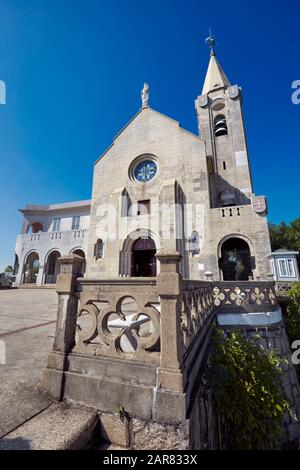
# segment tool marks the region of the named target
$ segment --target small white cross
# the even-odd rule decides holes
[[[124,320],[119,318],[109,321],[108,320],[107,326],[110,328],[114,328],[125,329],[125,330],[121,337],[120,344],[121,347],[124,352],[133,352],[136,350],[137,342],[131,331],[133,329],[137,329],[141,325],[145,323],[150,321],[150,318],[146,315],[143,314],[139,316],[139,318],[135,320],[136,314],[126,316]]]

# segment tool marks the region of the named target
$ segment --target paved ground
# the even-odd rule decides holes
[[[6,364],[0,364],[0,438],[51,404],[51,400],[39,389],[42,371],[46,365],[48,354],[52,347],[54,337],[56,313],[57,293],[51,289],[13,289],[11,290],[0,290],[0,340],[5,342],[6,356]]]

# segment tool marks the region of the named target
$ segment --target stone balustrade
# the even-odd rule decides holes
[[[226,313],[234,314],[235,313],[245,313],[268,312],[278,310],[278,304],[275,291],[275,283],[268,281],[222,281],[213,283],[213,292],[215,309],[217,314]]]
[[[200,370],[209,345],[210,323],[215,315],[212,291],[212,282],[183,280],[179,271],[180,255],[175,252],[161,252],[156,255],[160,263],[160,272],[156,278],[131,278],[95,279],[79,277],[83,259],[73,254],[60,258],[61,269],[57,280],[58,308],[57,324],[54,344],[44,376],[44,386],[54,398],[81,401],[113,413],[120,403],[134,415],[147,420],[151,417],[159,422],[170,423],[185,422],[186,408],[194,395],[193,385]],[[166,399],[170,406],[165,406]]]
[[[253,213],[253,208],[251,204],[244,204],[246,205],[232,206],[226,206],[217,208],[213,208],[209,210],[213,219],[217,223],[222,223],[222,220],[224,223],[228,223],[228,218],[238,218],[242,216],[244,217],[249,215]]]
[[[73,232],[73,237],[74,239],[77,238],[84,238],[88,233],[88,229],[75,229],[71,231]]]
[[[40,233],[34,233],[36,234],[31,234],[30,237],[30,241],[32,242],[39,241],[40,239]],[[28,238],[28,235],[25,236]],[[25,237],[24,235],[21,236]]]
[[[62,236],[62,232],[60,231],[54,231],[56,232],[51,232],[50,235],[51,240],[61,240]]]
[[[207,320],[214,311],[214,299],[212,287],[212,282],[184,280],[183,282],[182,297],[182,321],[181,325],[183,337],[183,343],[185,351],[190,347],[194,339]]]
[[[222,218],[231,217],[238,217],[242,215],[243,215],[243,206],[233,206],[231,207],[224,207],[220,209],[219,208],[219,213]]]
[[[288,348],[275,291],[275,283],[268,281],[250,281],[222,282],[183,280],[179,268],[181,257],[177,252],[160,252],[156,255],[160,264],[160,271],[156,278],[133,278],[93,279],[80,277],[83,259],[76,255],[70,255],[60,258],[61,267],[57,282],[58,304],[57,324],[54,343],[43,378],[43,386],[54,398],[83,404],[111,415],[115,419],[114,412],[122,406],[129,416],[139,420],[140,425],[146,428],[149,423],[158,423],[175,433],[180,429],[183,437],[189,435],[192,443],[201,447],[201,432],[198,424],[205,418],[213,430],[215,423],[210,396],[207,392],[204,370],[210,350],[211,327],[217,315],[218,322],[223,328],[240,327],[250,335],[259,330],[270,344],[276,334],[276,348],[279,340],[287,354]],[[291,363],[289,369],[285,374],[284,379],[296,384],[294,367]]]
[[[276,294],[279,298],[281,300],[286,300],[288,297],[288,293],[293,285],[295,283],[293,282],[285,282],[275,281],[275,288]]]
[[[31,234],[20,234],[17,239],[24,244],[32,248],[38,247],[40,243],[45,243],[54,240],[65,242],[74,242],[75,239],[82,239],[86,237],[88,233],[88,229],[78,229],[74,230],[70,230],[53,232],[42,232]]]
[[[134,279],[130,278],[108,279],[82,279],[77,280],[76,289],[80,299],[80,304],[76,324],[76,334],[73,351],[87,355],[98,356],[159,363],[160,321],[159,303],[156,286],[156,279]]]

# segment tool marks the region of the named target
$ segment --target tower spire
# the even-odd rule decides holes
[[[209,31],[209,36],[205,40],[205,41],[210,49],[210,60],[207,71],[203,88],[202,93],[204,95],[216,88],[221,87],[227,88],[231,85],[216,57],[215,52],[215,48],[216,44],[215,39],[210,30]]]
[[[214,36],[213,37],[210,27],[209,29],[209,35],[205,40],[210,50],[210,56],[216,55],[215,54],[215,50],[216,42]]]

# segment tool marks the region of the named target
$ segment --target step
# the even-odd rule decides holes
[[[18,289],[56,289],[56,284],[45,284],[37,286],[38,285],[32,284],[22,284],[18,286]]]
[[[53,403],[50,407],[40,413],[27,421],[8,434],[2,437],[0,441],[0,450],[77,450],[90,448],[97,433],[97,427],[99,424],[99,419],[95,410],[62,403]]]

